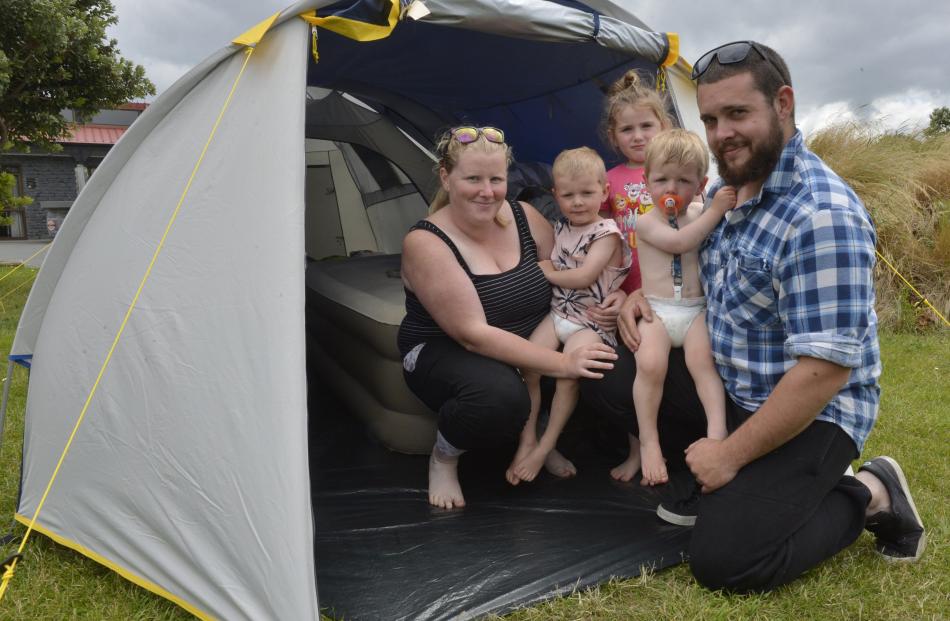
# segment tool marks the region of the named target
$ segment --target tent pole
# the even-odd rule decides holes
[[[12,382],[12,376],[14,363],[12,360],[8,360],[8,368],[3,390],[2,403],[0,406],[0,451],[2,451],[2,443],[4,434],[5,422],[5,413],[7,408],[10,386]]]

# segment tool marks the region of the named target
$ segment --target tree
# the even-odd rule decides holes
[[[950,132],[950,108],[946,107],[941,107],[933,110],[930,115],[930,122],[929,127],[924,132],[931,136],[935,136],[941,134]]]
[[[112,2],[108,0],[0,0],[0,141],[0,151],[28,150],[30,144],[46,150],[58,150],[55,141],[67,133],[69,123],[59,115],[62,110],[73,109],[77,122],[87,122],[98,110],[117,106],[130,100],[154,94],[154,85],[146,78],[144,69],[121,56],[116,40],[107,38],[105,28],[117,22]]]

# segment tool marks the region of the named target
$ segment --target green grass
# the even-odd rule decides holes
[[[881,415],[864,454],[889,454],[901,462],[911,482],[917,504],[929,531],[929,545],[921,562],[911,565],[886,564],[874,553],[871,536],[865,533],[856,544],[788,586],[763,596],[730,596],[708,592],[695,583],[685,565],[606,585],[514,612],[504,618],[512,621],[701,619],[888,620],[950,619],[950,512],[947,507],[947,483],[950,472],[950,329],[917,334],[885,335],[881,338],[884,367]],[[0,607],[0,619],[176,620],[193,618],[179,607],[129,582],[100,565],[35,533],[30,539]],[[23,534],[25,527],[11,524],[17,495],[27,373],[19,367],[14,374],[0,461],[0,522],[8,526],[0,531]],[[28,285],[7,296],[8,292],[33,278],[34,272],[23,268],[0,283],[0,351],[9,352]],[[15,551],[15,543],[4,547],[3,557]],[[10,268],[0,267],[0,279],[10,272]]]

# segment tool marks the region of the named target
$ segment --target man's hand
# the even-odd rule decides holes
[[[637,318],[641,317],[648,322],[653,321],[652,309],[641,290],[637,290],[627,296],[620,309],[620,314],[618,320],[618,330],[623,341],[631,351],[636,352],[640,342],[640,336],[637,326]]]
[[[723,441],[707,438],[701,438],[690,445],[686,450],[686,462],[697,481],[702,487],[702,493],[709,493],[729,483],[736,476],[742,465],[734,464],[729,454],[725,449]]]

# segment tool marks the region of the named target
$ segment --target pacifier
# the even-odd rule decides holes
[[[667,215],[674,216],[683,208],[683,199],[678,195],[671,193],[666,193],[661,196],[659,200],[659,205],[663,207]]]

